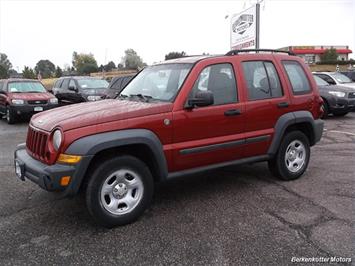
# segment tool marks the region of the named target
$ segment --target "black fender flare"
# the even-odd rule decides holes
[[[163,150],[163,146],[156,134],[149,130],[145,129],[126,129],[128,130],[123,130],[101,133],[88,136],[79,139],[70,144],[64,153],[84,156],[83,159],[77,169],[74,182],[71,185],[68,192],[73,195],[78,191],[83,179],[92,159],[93,159],[96,154],[107,149],[136,144],[146,145],[152,152],[156,161],[158,180],[166,180],[168,173],[168,169],[166,159]]]
[[[267,153],[273,157],[276,153],[287,128],[292,125],[302,123],[306,123],[310,125],[312,129],[313,138],[310,141],[311,147],[320,140],[323,132],[324,122],[320,119],[314,119],[310,111],[296,111],[294,112],[290,112],[280,116],[276,123],[274,127],[274,136],[270,146]]]

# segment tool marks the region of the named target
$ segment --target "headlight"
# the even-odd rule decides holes
[[[58,103],[58,99],[56,98],[52,98],[48,101],[52,104],[57,104]]]
[[[103,98],[100,96],[95,96],[91,95],[87,97],[88,101],[95,101],[100,100]]]
[[[53,147],[58,151],[62,142],[62,135],[61,131],[57,129],[57,130],[54,131],[53,136]]]
[[[329,94],[331,94],[337,97],[345,97],[346,93],[345,95],[345,92],[333,91],[329,91]]]
[[[18,99],[13,99],[11,102],[14,104],[19,105],[24,104],[24,100]]]

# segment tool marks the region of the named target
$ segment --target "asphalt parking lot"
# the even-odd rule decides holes
[[[354,226],[355,120],[355,112],[342,118],[329,118],[326,122],[326,130],[320,143],[312,149],[312,155],[308,170],[302,179],[290,182],[281,182],[271,176],[265,163],[226,168],[198,176],[181,179],[158,187],[152,206],[139,221],[130,225],[109,230],[98,227],[92,221],[86,209],[83,198],[61,199],[55,194],[46,192],[30,182],[21,182],[15,176],[13,168],[13,152],[17,144],[25,141],[27,123],[8,126],[3,119],[0,123],[0,265],[49,264],[67,264],[165,265],[169,264],[192,265],[290,265],[293,257],[351,257],[354,253],[353,230]]]

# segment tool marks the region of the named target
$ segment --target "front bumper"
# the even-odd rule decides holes
[[[78,190],[80,186],[83,177],[86,171],[89,162],[92,157],[83,157],[79,163],[75,165],[69,165],[61,164],[47,165],[31,157],[26,151],[25,144],[20,144],[17,148],[14,155],[15,165],[15,170],[17,177],[24,181],[27,179],[35,183],[42,188],[48,191],[60,191],[64,192],[65,196],[74,195]],[[71,176],[69,185],[65,186],[61,186],[60,181],[63,176]]]
[[[354,111],[355,109],[355,98],[346,98],[334,97],[328,101],[331,112],[347,112]]]
[[[49,110],[59,106],[57,105],[59,104],[51,104],[33,105],[26,104],[22,105],[10,105],[9,107],[12,112],[19,116],[24,115],[31,115],[39,112]]]

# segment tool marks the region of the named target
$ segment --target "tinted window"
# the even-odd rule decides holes
[[[72,87],[76,88],[76,85],[74,80],[72,78],[69,83],[69,87]]]
[[[194,85],[192,92],[191,91],[190,97],[194,97],[195,94],[200,91],[212,91],[214,98],[214,105],[218,105],[232,103],[237,102],[237,90],[235,78],[233,68],[230,64],[217,64],[205,68],[200,74]]]
[[[61,85],[61,88],[66,89],[68,88],[69,83],[69,79],[64,79]]]
[[[292,87],[294,94],[300,94],[309,92],[311,89],[309,82],[303,69],[299,63],[295,61],[283,61],[283,65],[286,71],[287,75]]]
[[[334,84],[332,85],[336,84],[334,80],[330,77],[328,75],[320,74],[314,74],[325,81],[329,84]]]
[[[54,85],[54,88],[60,88],[61,83],[62,85],[63,79],[60,79],[56,81]]]
[[[278,75],[274,66],[271,62],[255,61],[251,61],[247,62],[242,62],[244,74],[247,84],[249,100],[255,100],[266,99],[276,97],[281,97],[283,94],[281,86]]]

